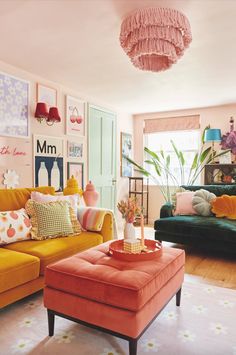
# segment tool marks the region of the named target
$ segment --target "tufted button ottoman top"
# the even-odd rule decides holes
[[[161,256],[149,261],[128,262],[118,260],[108,255],[109,245],[110,241],[96,247],[50,265],[46,270],[46,286],[98,302],[133,311],[137,311],[143,307],[180,269],[184,267],[185,257],[184,251],[172,248],[164,248]]]

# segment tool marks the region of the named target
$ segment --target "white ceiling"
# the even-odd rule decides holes
[[[0,0],[0,60],[64,85],[104,103],[118,110],[136,113],[209,106],[236,102],[236,0],[230,0]],[[119,45],[119,34],[122,18],[132,10],[147,6],[164,6],[178,9],[187,15],[191,25],[193,38],[191,45],[184,55],[170,70],[160,73],[144,72],[133,67],[128,58]]]

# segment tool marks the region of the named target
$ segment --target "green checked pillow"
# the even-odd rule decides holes
[[[53,202],[41,203],[31,200],[28,200],[25,207],[27,212],[30,216],[32,225],[31,234],[32,239],[41,240],[52,238],[69,236],[78,235],[81,231],[81,227],[68,201],[57,201]]]

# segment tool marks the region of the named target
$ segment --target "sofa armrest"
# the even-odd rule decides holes
[[[101,230],[100,233],[103,237],[103,242],[105,242],[114,239],[114,226],[113,215],[112,217],[111,213],[107,213],[104,217],[103,225]]]
[[[161,208],[160,213],[160,218],[167,218],[173,216],[172,212],[173,206],[173,205],[169,203],[165,203]]]

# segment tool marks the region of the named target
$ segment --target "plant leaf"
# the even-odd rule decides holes
[[[157,154],[153,151],[152,152],[149,148],[145,147],[144,146],[144,151],[150,155],[150,156],[158,161],[160,161],[160,159]]]
[[[170,156],[169,154],[166,158],[166,165],[169,170],[170,162]]]
[[[209,129],[210,129],[210,124],[207,124],[209,125],[205,127],[202,134],[201,141],[203,145],[205,141],[204,142],[205,135],[205,131]]]
[[[208,156],[211,151],[211,147],[206,148],[202,153],[201,152],[199,159],[200,157],[200,161],[201,163],[207,158],[205,157],[209,157]]]
[[[179,151],[179,156],[182,166],[186,165],[185,164],[185,161],[182,151]]]
[[[196,153],[193,160],[192,165],[190,169],[190,171],[194,170],[195,168],[196,170],[198,158],[198,153]]]
[[[132,160],[132,159],[125,155],[123,155],[124,160],[125,159],[137,168],[139,169],[137,170],[136,168],[136,171],[138,171],[146,176],[150,176],[150,173],[144,168]]]
[[[150,160],[145,160],[144,162],[148,164],[154,165],[154,162]]]
[[[144,175],[144,176],[149,177],[150,175],[148,172],[140,171],[140,169],[134,169],[134,171],[138,172]]]
[[[174,140],[169,141],[171,142],[172,146],[173,147],[176,154],[178,158],[181,156],[179,155],[180,153],[180,150],[179,152],[174,142],[172,141]]]
[[[157,176],[161,176],[161,172],[160,167],[155,163],[157,162],[154,162],[154,166],[157,174],[159,175]]]

